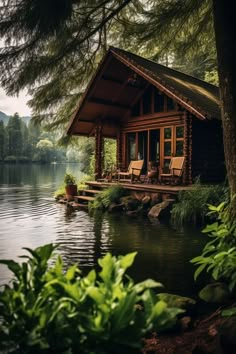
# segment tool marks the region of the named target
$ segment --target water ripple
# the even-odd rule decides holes
[[[108,251],[116,255],[135,251],[139,251],[134,266],[130,272],[137,280],[152,277],[164,283],[169,291],[174,290],[180,293],[191,294],[194,288],[192,277],[193,270],[188,262],[191,257],[197,255],[202,243],[199,240],[199,232],[186,232],[182,230],[177,232],[168,226],[162,225],[153,225],[146,219],[129,218],[119,215],[106,215],[106,214],[91,216],[85,211],[72,211],[63,205],[56,204],[52,196],[56,186],[56,180],[62,180],[66,168],[58,167],[57,174],[52,167],[27,166],[18,173],[17,167],[12,166],[7,169],[5,174],[0,175],[0,258],[19,260],[18,256],[25,253],[22,247],[34,248],[44,244],[52,242],[58,244],[58,249],[66,265],[78,262],[86,271],[97,264],[97,260]],[[0,266],[0,285],[10,278],[10,274],[4,266]],[[11,182],[20,174],[20,180],[16,183],[10,185],[6,178],[11,171]]]

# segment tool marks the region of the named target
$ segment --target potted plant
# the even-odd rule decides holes
[[[74,197],[77,193],[77,189],[76,178],[71,174],[70,173],[66,173],[64,177],[65,191],[66,196],[67,200],[72,199],[73,199],[73,195]]]

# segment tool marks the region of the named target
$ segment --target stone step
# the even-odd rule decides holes
[[[76,195],[78,196],[74,196],[74,200],[77,202],[81,201],[85,201],[90,202],[88,201],[93,201],[96,199],[93,197],[88,196],[84,196]]]

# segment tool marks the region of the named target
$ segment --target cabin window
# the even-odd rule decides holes
[[[165,127],[161,128],[161,134],[162,138],[161,143],[161,165],[164,169],[169,166],[170,161],[172,156],[184,156],[184,128],[183,124],[178,126],[173,126]]]
[[[163,95],[156,89],[154,89],[154,112],[160,112],[164,111],[164,95]]]
[[[143,96],[143,114],[148,114],[152,112],[152,87],[150,86],[145,92]]]
[[[140,116],[140,99],[132,108],[131,114],[133,117],[138,116]]]
[[[176,141],[176,154],[174,155],[179,156],[183,156],[184,152],[184,147],[183,149],[184,145],[184,142],[182,141]]]
[[[136,160],[136,133],[128,133],[127,136],[127,155],[128,161],[135,160]]]
[[[172,98],[168,97],[167,98],[167,111],[171,111],[175,110],[175,104]]]
[[[176,126],[175,141],[175,156],[183,156],[184,154],[184,126]]]
[[[179,138],[183,138],[184,136],[184,126],[177,126],[176,129],[176,138],[178,139]]]
[[[171,156],[172,153],[171,148],[171,141],[165,141],[164,144],[164,155],[167,156]]]
[[[172,135],[172,128],[170,127],[166,128],[164,128],[164,139],[171,139]]]

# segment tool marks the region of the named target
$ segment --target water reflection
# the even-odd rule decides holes
[[[166,290],[189,295],[195,293],[195,286],[193,280],[193,269],[188,260],[198,254],[202,246],[203,237],[200,236],[200,232],[191,230],[175,230],[167,225],[153,224],[146,218],[135,219],[117,214],[105,214],[97,213],[92,216],[83,211],[73,211],[55,203],[52,195],[56,188],[61,184],[65,171],[80,175],[78,165],[67,165],[19,166],[11,165],[9,166],[0,166],[0,258],[11,258],[16,259],[24,252],[21,247],[29,247],[33,248],[50,242],[59,243],[59,251],[67,265],[78,261],[80,266],[86,270],[97,264],[97,259],[109,251],[116,255],[136,251],[138,252],[135,263],[129,273],[137,280],[141,280],[147,277],[151,277],[160,281],[166,286]],[[9,274],[4,266],[0,266],[0,282],[2,283],[9,279]]]

